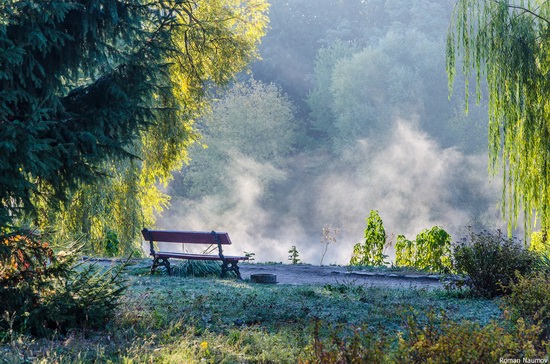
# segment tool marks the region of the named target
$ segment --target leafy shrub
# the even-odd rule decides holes
[[[415,241],[408,240],[402,235],[398,235],[395,248],[396,250],[396,266],[406,266],[436,272],[449,272],[451,268],[451,261],[450,257],[451,253],[451,237],[445,230],[437,226],[435,226],[430,229],[426,229],[417,235]]]
[[[48,243],[42,240],[41,235],[28,231],[11,232],[0,235],[0,311],[6,319],[0,321],[0,332],[5,333],[9,330],[41,336],[45,336],[58,332],[63,333],[72,328],[82,327],[97,328],[102,327],[113,315],[119,299],[125,289],[124,280],[119,276],[123,266],[114,270],[101,271],[95,266],[90,265],[82,267],[75,266],[77,249],[73,247],[68,251],[54,252]]]
[[[537,232],[533,232],[531,235],[531,238],[529,246],[529,250],[533,252],[536,256],[535,269],[541,271],[543,271],[550,274],[550,244],[548,240],[548,235],[546,231],[541,231]]]
[[[513,319],[517,319],[522,318],[531,323],[540,323],[545,334],[550,334],[550,274],[546,272],[538,272],[529,276],[518,276],[517,282],[512,282],[510,286],[510,295],[506,297],[505,302],[507,309]]]
[[[439,318],[434,313],[430,313],[427,318],[427,322],[423,322],[410,315],[406,321],[405,332],[400,334],[398,341],[398,346],[391,362],[410,363],[498,363],[501,358],[540,358],[546,356],[544,344],[540,339],[541,328],[536,325],[527,325],[521,318],[510,328],[505,327],[496,322],[492,322],[482,327],[475,323],[465,321],[458,323],[445,318]]]
[[[401,234],[397,236],[395,247],[396,255],[396,266],[405,267],[414,267],[415,265],[417,253],[416,248],[416,242],[414,241],[408,240],[405,236]]]
[[[474,294],[485,297],[495,297],[509,292],[509,287],[516,279],[516,272],[523,275],[529,273],[533,269],[535,261],[535,255],[522,247],[521,242],[514,238],[506,238],[500,230],[494,233],[486,231],[479,233],[470,232],[469,240],[466,238],[455,246],[453,254],[454,266],[457,271],[467,275],[466,283]]]
[[[377,210],[371,210],[368,218],[366,218],[367,226],[365,230],[364,242],[363,244],[359,243],[354,246],[353,253],[350,263],[352,265],[364,266],[366,265],[379,266],[385,264],[384,260],[386,257],[384,254],[384,249],[386,245],[386,233],[382,221]]]

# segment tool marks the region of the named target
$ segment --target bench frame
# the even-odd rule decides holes
[[[232,244],[228,234],[214,231],[208,232],[180,231],[150,230],[144,228],[142,232],[144,239],[150,243],[150,254],[153,258],[151,273],[154,273],[158,267],[165,266],[169,276],[172,272],[170,266],[169,258],[192,260],[218,260],[222,262],[221,271],[221,277],[224,278],[228,272],[233,271],[239,279],[242,279],[238,265],[239,260],[248,260],[249,256],[225,256],[223,253],[222,245],[228,245]],[[218,254],[198,254],[163,251],[155,251],[154,246],[154,241],[168,243],[191,244],[217,245],[218,249]]]

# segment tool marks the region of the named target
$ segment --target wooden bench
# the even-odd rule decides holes
[[[226,273],[231,271],[235,272],[238,278],[242,280],[237,262],[241,260],[249,260],[248,256],[226,256],[223,254],[222,245],[232,245],[228,233],[222,232],[171,231],[142,229],[143,238],[150,243],[150,254],[153,258],[151,274],[160,266],[165,266],[169,275],[171,275],[169,258],[192,260],[203,260],[222,261],[221,272],[221,278],[225,277]],[[154,242],[185,244],[202,244],[211,246],[217,245],[218,251],[218,255],[210,254],[197,254],[181,252],[159,251],[155,251]]]

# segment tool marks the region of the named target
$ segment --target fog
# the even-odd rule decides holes
[[[303,262],[319,265],[325,247],[322,241],[322,227],[328,225],[341,231],[323,259],[324,264],[347,264],[355,244],[362,241],[366,218],[372,210],[378,210],[385,227],[390,245],[400,233],[412,240],[424,229],[439,225],[457,241],[464,233],[465,227],[504,229],[505,225],[500,215],[501,177],[490,177],[487,167],[487,115],[483,97],[479,108],[471,104],[469,116],[464,114],[463,81],[457,76],[454,96],[449,99],[445,69],[445,37],[454,0],[414,2],[396,0],[350,1],[310,0],[273,1],[270,12],[270,29],[259,48],[262,59],[251,64],[252,77],[246,72],[227,90],[218,94],[212,113],[199,123],[208,149],[195,148],[190,151],[191,162],[176,178],[168,190],[172,197],[171,206],[158,218],[157,227],[176,230],[228,231],[234,244],[227,253],[254,252],[256,261],[288,262],[288,250],[295,245]],[[386,252],[392,261],[395,254],[391,245]]]
[[[329,245],[323,264],[347,264],[354,245],[362,240],[366,216],[373,209],[378,210],[383,220],[388,236],[403,234],[412,240],[421,230],[437,225],[442,226],[454,237],[459,236],[467,225],[503,227],[498,204],[500,196],[500,178],[489,178],[487,171],[487,159],[486,155],[468,156],[453,148],[443,148],[407,120],[397,120],[390,139],[396,141],[381,148],[367,139],[357,140],[350,151],[354,158],[365,161],[362,165],[324,160],[318,156],[301,155],[294,160],[300,170],[307,162],[333,166],[311,180],[304,180],[294,186],[284,200],[285,212],[262,203],[265,192],[261,179],[273,173],[283,173],[272,166],[258,163],[243,155],[234,155],[227,170],[232,171],[227,177],[231,182],[231,207],[220,210],[220,206],[226,206],[226,196],[208,196],[198,201],[174,200],[171,207],[159,220],[159,227],[167,229],[212,230],[229,232],[234,245],[226,251],[233,253],[254,252],[256,261],[288,262],[288,249],[296,245],[303,262],[319,264],[324,247],[322,243],[322,228],[327,224],[340,229],[336,243]],[[391,247],[387,251],[390,260],[395,256]]]

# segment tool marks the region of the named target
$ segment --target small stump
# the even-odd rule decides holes
[[[250,278],[253,283],[273,284],[277,283],[275,274],[251,274]]]

